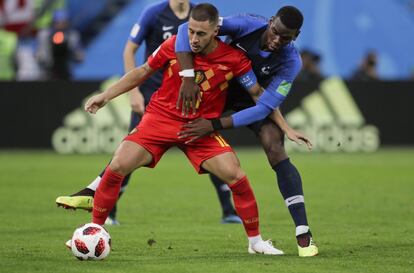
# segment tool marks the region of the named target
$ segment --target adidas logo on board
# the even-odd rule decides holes
[[[287,121],[290,126],[306,134],[312,141],[314,145],[314,150],[325,152],[336,152],[340,151],[349,152],[373,152],[379,149],[380,143],[379,131],[377,127],[367,124],[361,112],[344,82],[340,78],[334,77],[325,80],[321,82],[319,90],[314,91],[302,100],[300,107],[294,109],[285,115]],[[307,149],[289,141],[285,141],[287,150],[305,151]]]

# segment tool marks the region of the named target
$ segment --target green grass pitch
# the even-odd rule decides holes
[[[110,155],[57,155],[50,152],[0,151],[0,272],[175,272],[179,273],[190,272],[254,272],[319,272],[376,272],[392,273],[414,272],[414,149],[385,150],[372,154],[292,154],[291,158],[302,174],[309,222],[320,249],[320,255],[313,258],[298,258],[293,224],[276,185],[274,174],[261,150],[248,150],[239,149],[238,153],[243,167],[248,175],[259,203],[261,230],[264,239],[270,238],[287,254],[281,258],[247,254],[247,241],[241,225],[220,225],[220,210],[215,191],[207,176],[198,176],[182,153],[175,150],[168,152],[155,170],[142,169],[134,174],[126,193],[119,203],[119,220],[122,226],[108,227],[113,240],[113,250],[107,260],[96,262],[79,262],[63,245],[78,225],[90,221],[90,214],[83,211],[66,211],[55,206],[55,198],[59,195],[72,193],[85,185],[99,173],[103,165],[110,159]],[[157,242],[151,246],[147,243],[151,238]]]

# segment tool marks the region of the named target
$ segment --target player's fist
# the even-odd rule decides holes
[[[89,98],[84,107],[85,111],[90,112],[88,113],[94,114],[107,103],[107,101],[102,93],[97,95],[95,95],[90,98]]]

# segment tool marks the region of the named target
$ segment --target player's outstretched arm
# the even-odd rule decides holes
[[[304,142],[306,144],[308,149],[311,150],[312,148],[312,143],[308,137],[290,127],[284,118],[278,106],[269,116],[275,124],[277,124],[285,134],[288,138],[290,140],[300,145]],[[258,102],[257,101],[262,94],[263,93],[263,89],[256,86],[255,86],[249,90],[249,93],[256,104]]]
[[[84,109],[88,112],[94,114],[108,102],[114,98],[122,94],[143,83],[154,71],[147,63],[146,63],[141,66],[132,70],[126,74],[118,81],[103,92],[90,98],[86,103]]]
[[[139,45],[134,42],[130,40],[128,40],[125,45],[123,55],[124,67],[125,73],[127,73],[136,67],[135,56],[135,54],[139,48]],[[142,116],[145,110],[145,101],[143,96],[138,87],[137,87],[130,90],[129,95],[130,102],[131,108],[132,111]]]
[[[306,136],[300,132],[297,131],[289,126],[279,109],[278,107],[275,111],[273,111],[269,117],[278,125],[285,134],[289,140],[290,140],[300,145],[303,143],[305,143],[308,149],[308,150],[312,150],[313,145],[310,139]]]

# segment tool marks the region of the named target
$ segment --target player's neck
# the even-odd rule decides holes
[[[266,30],[262,35],[260,39],[260,49],[263,51],[269,51],[269,49],[267,47],[266,40],[267,34],[269,30],[270,29],[266,29]]]
[[[213,39],[209,45],[201,52],[199,53],[202,55],[207,55],[211,53],[216,49],[218,45],[218,41],[215,39]]]
[[[184,19],[189,16],[188,15],[190,10],[190,6],[189,2],[181,3],[179,3],[175,1],[169,1],[169,5],[174,14],[180,19]]]

